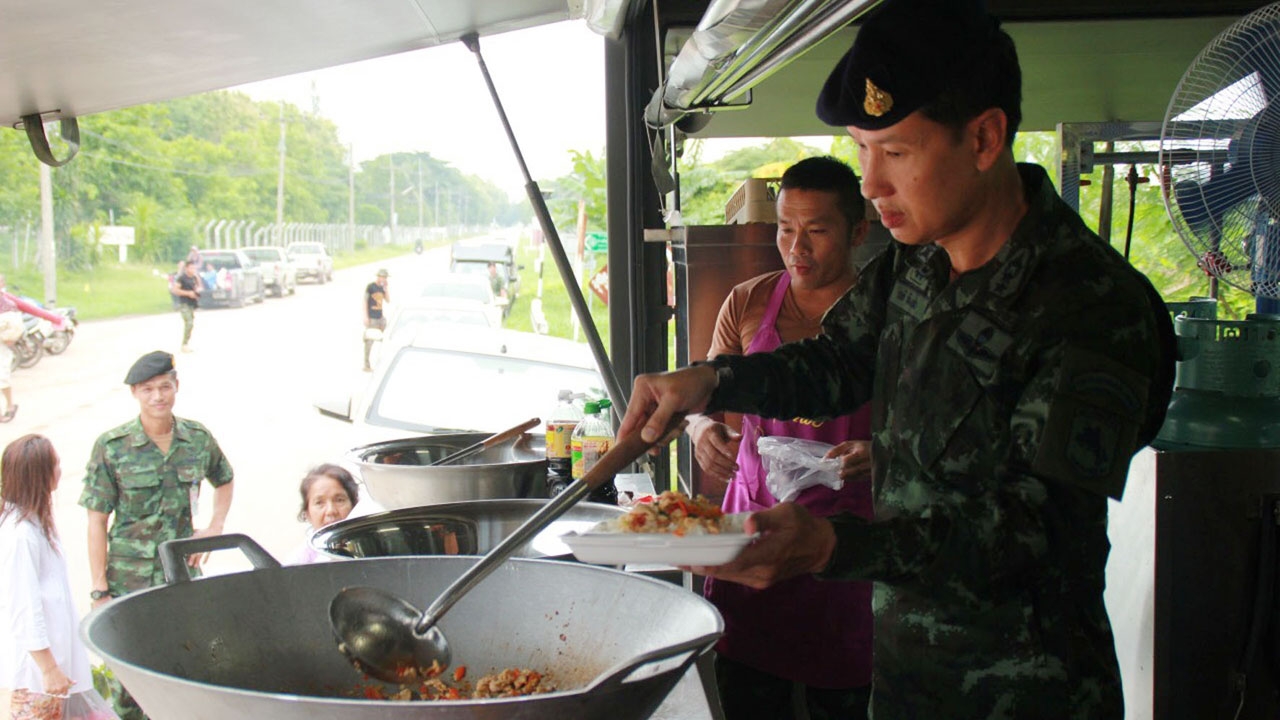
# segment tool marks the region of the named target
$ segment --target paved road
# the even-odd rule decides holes
[[[296,488],[308,467],[335,460],[354,444],[350,425],[319,415],[312,405],[318,399],[345,395],[369,378],[361,370],[361,293],[380,265],[389,268],[391,299],[416,293],[414,278],[447,268],[447,249],[443,248],[419,256],[411,255],[369,266],[339,270],[329,285],[301,284],[296,294],[240,309],[198,310],[189,354],[176,353],[180,385],[175,413],[205,423],[224,448],[236,472],[236,492],[226,531],[247,533],[278,558],[286,557],[301,544],[305,527],[295,519],[300,503]],[[14,393],[20,409],[13,422],[0,426],[0,447],[26,432],[48,435],[62,457],[63,480],[55,496],[55,516],[68,559],[74,596],[81,612],[88,612],[90,583],[86,555],[86,512],[76,504],[92,443],[100,433],[137,415],[138,408],[122,378],[136,357],[156,348],[176,352],[181,340],[181,319],[175,312],[159,315],[82,323],[69,349],[63,355],[46,357],[35,367],[13,372]],[[206,569],[214,574],[250,567],[232,551],[214,554]],[[197,528],[207,523],[211,494],[206,483]],[[156,292],[166,292],[162,280],[157,278]]]

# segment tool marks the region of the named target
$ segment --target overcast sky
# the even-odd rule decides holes
[[[487,179],[517,198],[524,195],[524,181],[473,54],[460,43],[237,87],[259,101],[281,99],[309,110],[317,97],[320,114],[337,124],[342,142],[352,143],[357,162],[391,152],[427,152],[465,172]],[[605,145],[603,83],[603,39],[589,30],[583,21],[571,21],[481,39],[481,50],[533,179],[541,182],[570,172],[570,149],[602,153]]]

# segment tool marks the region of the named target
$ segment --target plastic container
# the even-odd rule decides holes
[[[614,437],[611,424],[606,414],[610,405],[608,399],[587,403],[583,420],[574,431],[572,449],[573,456],[572,477],[576,480],[584,476],[613,445]],[[589,501],[614,504],[618,503],[616,485],[610,480],[594,490],[588,496]]]
[[[548,475],[564,478],[567,483],[572,477],[572,434],[583,418],[583,413],[574,403],[574,393],[570,390],[560,390],[558,396],[558,404],[549,417],[546,423],[546,454],[548,462]]]

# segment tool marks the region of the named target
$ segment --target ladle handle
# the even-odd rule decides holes
[[[539,418],[535,417],[516,426],[490,436],[480,441],[446,456],[429,464],[433,466],[447,465],[475,454],[485,449],[499,445],[520,436],[528,430],[536,426],[541,422]]]
[[[413,628],[417,635],[425,634],[463,596],[520,548],[593,490],[602,485],[643,454],[654,444],[643,440],[638,431],[628,437],[619,439],[582,478],[573,482],[492,549],[482,558],[451,584],[423,613]],[[663,438],[675,430],[683,421],[683,415],[678,414],[672,418]]]

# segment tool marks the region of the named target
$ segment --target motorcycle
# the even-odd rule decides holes
[[[34,366],[43,357],[45,338],[44,329],[50,326],[48,322],[39,318],[27,315],[24,319],[24,332],[22,336],[13,346],[13,368],[28,368]]]
[[[423,242],[421,240],[415,241],[414,250],[415,253],[421,255],[424,250]]]
[[[55,330],[51,328],[43,343],[44,351],[52,355],[60,354],[66,350],[75,335],[75,329],[78,324],[75,307],[59,307],[52,311],[61,315],[66,319],[61,330]]]

